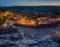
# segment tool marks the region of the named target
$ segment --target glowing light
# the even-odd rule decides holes
[[[17,19],[18,21],[15,23],[22,25],[27,25],[36,27],[38,25],[44,24],[53,23],[57,21],[60,21],[60,17],[58,17],[54,19],[53,18],[41,17],[34,19],[35,18],[31,19],[33,18],[29,18],[23,14],[23,17],[22,14],[16,14],[14,15],[14,13],[7,11],[3,13],[2,13],[1,17],[3,15],[4,16],[8,16],[6,15],[11,16],[9,17],[10,19],[12,15],[13,17],[13,15],[16,16],[12,18],[14,19],[10,20],[11,25],[12,24],[14,24]],[[19,19],[20,20],[18,20],[18,19]]]

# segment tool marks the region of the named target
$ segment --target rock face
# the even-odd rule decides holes
[[[58,30],[59,31],[55,30],[54,30],[52,31],[53,35],[53,39],[52,37],[53,41],[54,41],[58,43],[60,47],[60,31]]]
[[[40,38],[42,39],[37,39],[37,37],[34,37],[36,36],[29,34],[31,33],[25,32],[19,29],[15,26],[10,26],[12,27],[1,29],[3,30],[0,30],[1,31],[0,34],[0,47],[59,47],[57,43],[53,41],[46,38],[44,39]]]

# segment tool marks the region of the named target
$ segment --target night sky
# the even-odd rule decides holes
[[[58,6],[59,5],[60,7],[60,0],[0,0],[0,6],[34,6],[47,5],[54,5]]]

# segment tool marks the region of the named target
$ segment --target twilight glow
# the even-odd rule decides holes
[[[34,6],[47,5],[51,5],[56,6],[60,6],[60,0],[0,0],[0,6]]]

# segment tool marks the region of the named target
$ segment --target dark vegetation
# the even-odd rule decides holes
[[[54,18],[55,17],[60,16],[60,6],[12,6],[10,7],[3,7],[3,9],[8,10],[14,12],[16,12],[24,14],[27,16],[32,17],[42,17],[46,16]]]

